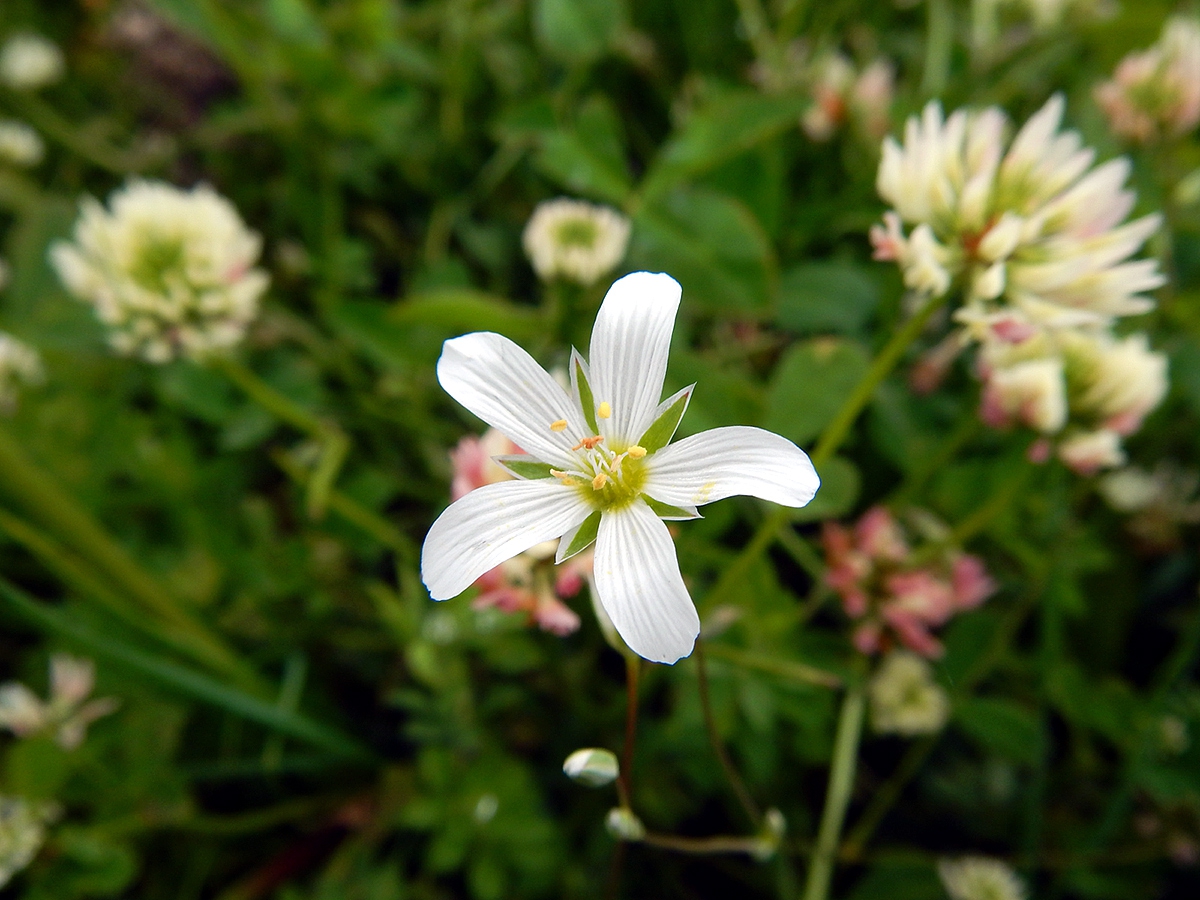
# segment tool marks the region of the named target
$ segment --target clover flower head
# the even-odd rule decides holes
[[[46,825],[56,817],[56,809],[49,804],[32,802],[18,797],[0,796],[0,889],[4,888],[16,874],[28,866],[46,841]]]
[[[51,260],[65,286],[76,298],[92,304],[99,319],[110,328],[110,345],[119,353],[139,356],[153,363],[164,363],[181,356],[198,360],[239,343],[257,313],[259,300],[269,281],[264,271],[254,267],[261,250],[261,237],[247,228],[231,203],[205,184],[186,191],[164,183],[134,180],[112,195],[107,209],[92,198],[84,199],[72,242],[57,242],[51,249]]]
[[[539,204],[526,226],[523,235],[523,246],[539,278],[547,282],[559,277],[587,286],[594,284],[600,277],[615,268],[625,256],[631,229],[629,220],[612,208],[569,198],[560,198]]]
[[[0,685],[0,728],[6,728],[19,738],[53,731],[60,746],[71,751],[83,743],[89,724],[116,710],[119,701],[109,698],[87,701],[94,685],[94,666],[90,660],[78,659],[65,654],[55,654],[50,661],[51,693],[49,701],[43,701],[22,683],[12,682]]]
[[[1175,549],[1181,542],[1181,526],[1200,523],[1200,498],[1196,495],[1200,484],[1200,472],[1182,467],[1166,459],[1149,471],[1131,465],[1101,477],[1097,487],[1109,506],[1116,511],[1130,516],[1125,526],[1144,549],[1151,552],[1160,552]]]
[[[950,710],[949,698],[944,689],[934,680],[931,666],[924,658],[908,651],[896,650],[884,657],[868,685],[872,725],[877,732],[913,736],[937,732],[946,724]]]
[[[1132,142],[1146,143],[1187,133],[1200,124],[1200,21],[1190,17],[1174,17],[1168,20],[1158,41],[1148,49],[1127,55],[1118,65],[1111,79],[1097,86],[1093,94],[1115,134]]]
[[[850,122],[865,136],[878,141],[890,127],[890,114],[894,96],[894,69],[889,61],[876,59],[860,71],[856,71],[853,63],[841,53],[833,52],[817,59],[812,65],[810,77],[813,104],[801,118],[802,128],[810,139],[820,142],[829,140],[841,126]]]
[[[15,90],[33,91],[59,81],[65,73],[65,63],[61,49],[49,39],[35,33],[18,33],[9,37],[0,49],[0,82]]]
[[[39,134],[29,125],[20,121],[9,119],[0,119],[0,162],[23,168],[38,165],[44,157],[45,146]]]
[[[967,856],[957,859],[941,859],[937,867],[940,880],[952,900],[1026,900],[1026,891],[1022,882],[1009,866],[998,860],[981,856]]]
[[[757,428],[721,427],[670,443],[692,395],[694,384],[660,402],[672,330],[682,291],[668,275],[638,272],[618,280],[605,295],[592,332],[589,360],[572,351],[569,392],[518,346],[499,334],[473,333],[447,341],[438,364],[439,382],[458,402],[519,445],[526,453],[496,459],[517,479],[480,487],[453,503],[433,524],[422,547],[422,580],[436,601],[456,596],[488,570],[544,541],[560,538],[555,560],[560,563],[594,545],[594,594],[627,646],[649,660],[671,663],[691,653],[700,623],[680,572],[672,540],[664,521],[698,518],[697,506],[742,493],[794,507],[807,504],[820,484],[807,455],[788,440]]]
[[[27,386],[37,386],[44,381],[44,372],[40,357],[36,350],[7,333],[0,332],[0,412],[11,413],[16,407],[20,389]]]
[[[946,119],[937,101],[927,104],[921,117],[908,119],[903,143],[887,137],[877,178],[878,193],[894,207],[870,233],[877,259],[897,261],[909,288],[936,297],[960,283],[968,295],[959,319],[1012,308],[1044,326],[1104,325],[1119,317],[1147,311],[1154,303],[1143,294],[1165,283],[1153,260],[1129,260],[1160,225],[1160,216],[1150,215],[1122,225],[1134,204],[1134,194],[1123,187],[1131,168],[1128,160],[1120,157],[1093,168],[1094,151],[1082,146],[1078,133],[1059,130],[1065,102],[1056,94],[1007,143],[1008,117],[996,106],[976,112],[956,111]]]
[[[875,507],[867,511],[852,530],[832,521],[824,526],[822,536],[827,565],[825,582],[840,595],[846,615],[856,622],[852,641],[861,653],[875,653],[887,650],[897,642],[920,655],[933,658],[940,656],[943,648],[931,632],[959,612],[975,608],[995,592],[995,586],[978,557],[953,552],[927,565],[915,565],[906,535],[892,516],[884,507]]]

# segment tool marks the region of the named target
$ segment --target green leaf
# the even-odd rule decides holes
[[[599,57],[610,47],[624,19],[623,5],[615,0],[535,0],[533,11],[533,24],[536,37],[549,54],[570,65],[586,65]]]
[[[668,406],[654,421],[641,436],[639,443],[648,453],[653,453],[666,446],[674,435],[690,401],[695,385],[685,388],[672,397]]]
[[[635,218],[633,240],[630,251],[630,267],[669,272],[681,283],[687,302],[703,304],[726,315],[763,310],[770,306],[777,291],[777,262],[769,239],[760,225],[744,204],[717,192],[699,188],[675,191],[652,204],[644,204]]]
[[[985,751],[1021,763],[1032,765],[1037,763],[1042,753],[1042,730],[1036,714],[1008,699],[975,697],[963,700],[955,706],[954,720],[958,727]]]
[[[858,499],[861,488],[861,476],[857,467],[843,457],[832,457],[817,471],[822,483],[814,498],[807,506],[793,510],[790,518],[795,522],[808,522],[843,517],[851,511]]]
[[[647,495],[641,495],[644,502],[661,518],[673,520],[688,520],[697,518],[697,514],[691,510],[675,506],[658,501]]]
[[[602,97],[594,97],[582,106],[574,128],[547,132],[542,135],[535,162],[542,173],[575,193],[593,197],[620,206],[625,205],[632,190],[632,178],[628,167],[620,123],[610,103]]]
[[[645,198],[655,197],[754,147],[784,130],[795,127],[809,100],[799,96],[765,96],[755,91],[730,91],[720,95],[702,109],[692,114],[683,129],[666,144],[644,179],[642,191]]]
[[[372,759],[371,751],[331,727],[312,720],[300,714],[264,701],[194,670],[95,630],[32,598],[5,580],[0,579],[0,597],[24,619],[39,629],[75,643],[93,655],[129,670],[176,693],[211,704],[271,729],[350,759]]]
[[[841,262],[804,263],[790,269],[781,276],[779,305],[776,321],[783,328],[803,333],[827,332],[852,333],[861,331],[874,311],[879,299],[879,289],[874,279],[860,266]]]
[[[8,750],[4,767],[4,791],[32,800],[47,801],[55,799],[71,772],[69,755],[54,740],[50,734],[39,734],[17,742]]]
[[[593,435],[599,434],[594,395],[584,370],[583,363],[577,352],[573,350],[572,355],[572,375],[573,387],[577,394],[585,420],[591,429]]]
[[[794,345],[777,368],[767,398],[767,410],[763,427],[780,434],[801,445],[814,439],[836,415],[867,371],[870,361],[867,351],[859,343],[835,338],[818,338]]]
[[[558,561],[561,562],[575,555],[588,547],[596,540],[601,514],[599,509],[589,515],[570,537],[569,542]]]
[[[553,477],[551,473],[552,468],[549,464],[543,463],[524,454],[517,454],[504,456],[492,457],[494,461],[520,479],[535,480]]]

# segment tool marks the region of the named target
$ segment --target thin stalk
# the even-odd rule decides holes
[[[720,643],[708,643],[706,647],[707,654],[737,666],[777,676],[790,681],[836,689],[843,684],[840,676],[808,665],[790,660],[775,659],[756,653],[744,651]]]
[[[927,96],[936,97],[942,95],[948,81],[954,34],[953,14],[949,0],[927,0],[927,27],[926,50],[922,80],[922,93]]]
[[[31,461],[15,439],[0,426],[0,487],[16,500],[60,541],[89,562],[144,609],[168,623],[202,654],[208,667],[229,677],[257,694],[264,690],[263,682],[222,639],[193,617],[143,569],[109,533],[45,472]]]
[[[227,377],[253,400],[275,417],[307,434],[320,443],[321,451],[317,465],[306,481],[306,509],[310,519],[320,520],[329,504],[333,485],[350,449],[350,441],[336,424],[323,420],[267,383],[249,368],[231,357],[216,357],[210,364]]]
[[[626,655],[627,709],[625,735],[620,772],[617,785],[621,806],[627,809],[631,808],[632,796],[632,767],[636,737],[639,697],[638,691],[641,665],[640,659],[632,655]]]
[[[702,838],[694,838],[654,833],[648,833],[640,840],[643,844],[678,852],[701,855],[729,853],[743,853],[757,857],[763,853],[764,847],[762,839],[754,837],[744,837],[728,835],[720,835]]]
[[[66,148],[77,156],[98,167],[119,175],[135,174],[142,169],[149,160],[141,156],[118,150],[95,135],[85,135],[51,106],[35,96],[10,92],[8,96],[23,118],[27,120],[38,130]]]
[[[909,346],[920,334],[931,317],[949,298],[948,292],[944,296],[931,298],[894,333],[875,358],[871,366],[831,422],[827,425],[811,455],[811,461],[818,471],[840,448],[858,416],[870,401],[879,385],[895,366]],[[777,507],[761,524],[745,548],[725,570],[702,602],[706,610],[732,594],[743,584],[752,565],[771,545],[780,529],[788,523],[791,513],[787,507]]]
[[[875,791],[867,808],[851,830],[843,847],[842,858],[853,861],[861,858],[864,848],[884,818],[898,800],[903,790],[916,774],[935,746],[937,735],[925,737],[913,743],[907,750],[898,767],[883,785]]]
[[[865,692],[861,683],[854,683],[847,689],[842,705],[835,737],[834,754],[825,804],[816,842],[810,855],[804,895],[804,900],[827,900],[838,848],[839,840],[852,792],[865,708]]]
[[[751,822],[757,829],[762,823],[762,814],[733,763],[717,729],[712,711],[703,640],[697,640],[695,650],[698,678],[698,687],[705,727],[710,744],[728,782],[742,808]]]

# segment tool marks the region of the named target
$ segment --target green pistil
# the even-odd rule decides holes
[[[559,244],[563,246],[576,246],[584,248],[592,248],[597,236],[597,229],[594,223],[585,219],[573,219],[564,222],[558,227],[556,235]]]
[[[597,510],[606,511],[618,510],[629,506],[640,496],[646,480],[646,470],[643,460],[625,457],[617,469],[601,469],[596,474],[602,472],[607,475],[603,485],[597,489],[593,486],[593,482],[580,483],[579,489],[585,500]]]

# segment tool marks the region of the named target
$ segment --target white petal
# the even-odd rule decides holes
[[[646,458],[647,478],[643,492],[661,502],[677,506],[702,505],[735,495],[749,495],[790,507],[803,507],[814,497],[820,481],[807,455],[792,442],[771,432],[747,426],[734,426],[709,430],[681,440]]]
[[[639,499],[623,510],[602,513],[596,545],[594,568],[596,594],[622,639],[638,655],[655,662],[672,663],[691,653],[700,627],[698,615],[681,576],[673,543],[666,525]]]
[[[591,339],[589,360],[592,390],[596,404],[607,402],[611,407],[611,417],[599,420],[600,431],[610,443],[628,444],[637,439],[653,420],[662,392],[673,326],[681,295],[680,285],[668,275],[639,272],[620,278],[609,290],[597,315]]]
[[[547,479],[531,481],[506,481],[480,487],[456,501],[435,521],[425,538],[421,562],[422,579],[434,600],[444,600],[459,594],[490,569],[541,542],[559,537],[582,522],[592,510],[575,488]]]
[[[507,338],[490,332],[476,332],[446,341],[437,368],[439,382],[452,397],[478,417],[499,430],[533,457],[561,468],[573,468],[576,461],[570,448],[589,432],[575,403],[564,389],[523,349]],[[568,423],[564,430],[556,432],[549,427],[561,419]]]

